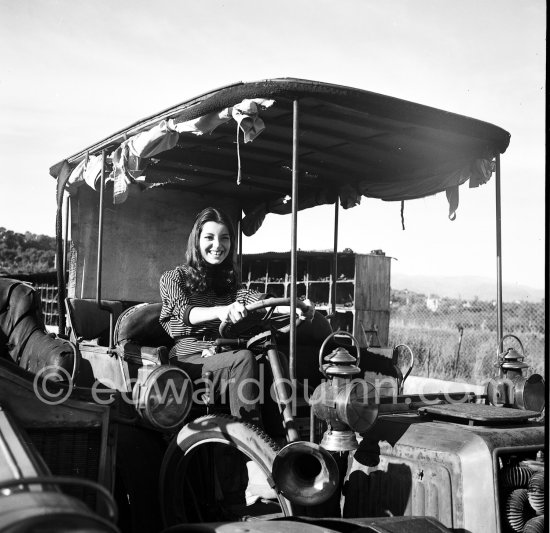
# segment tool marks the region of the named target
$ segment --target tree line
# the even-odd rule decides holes
[[[0,226],[0,275],[8,275],[47,272],[55,269],[55,250],[56,248],[55,237],[34,234],[29,232],[18,233]]]

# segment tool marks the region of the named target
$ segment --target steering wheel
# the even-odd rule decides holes
[[[265,331],[253,336],[247,343],[247,348],[251,348],[254,345],[266,339],[273,331],[283,334],[290,332],[290,314],[281,314],[273,317],[275,308],[279,306],[290,306],[291,298],[267,298],[245,306],[246,312],[252,312],[264,309],[268,309],[264,316],[255,320],[253,325],[249,329],[259,326]],[[220,338],[227,338],[228,334],[228,328],[232,325],[229,321],[224,321],[220,324],[219,331]],[[300,300],[296,300],[296,308],[305,312],[309,306]],[[296,316],[296,326],[300,325],[303,321],[303,317]]]

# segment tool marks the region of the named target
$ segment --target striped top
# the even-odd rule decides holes
[[[160,291],[162,303],[160,322],[169,335],[177,341],[169,356],[183,356],[199,352],[211,346],[213,340],[219,337],[220,320],[216,319],[194,325],[190,323],[188,318],[190,310],[194,307],[202,307],[225,306],[237,301],[246,305],[262,299],[263,295],[259,292],[243,288],[219,296],[211,289],[204,293],[191,292],[186,285],[186,278],[188,274],[188,268],[186,264],[163,273],[160,280]]]

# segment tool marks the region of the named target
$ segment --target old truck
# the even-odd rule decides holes
[[[54,165],[49,171],[57,183],[58,286],[61,352],[52,357],[52,347],[27,354],[24,336],[13,341],[13,327],[2,324],[9,348],[1,368],[0,405],[22,446],[41,462],[42,474],[21,469],[4,483],[0,505],[12,497],[3,491],[14,485],[34,496],[51,486],[59,497],[67,477],[95,484],[75,496],[87,497],[92,511],[71,500],[72,512],[126,531],[242,531],[242,519],[248,531],[450,531],[473,532],[540,531],[544,530],[544,379],[537,374],[528,376],[520,340],[503,332],[500,231],[500,157],[509,146],[509,133],[488,123],[360,89],[297,79],[274,79],[222,87],[138,121]],[[495,377],[487,385],[460,385],[413,377],[397,363],[403,349],[415,360],[410,347],[365,344],[352,333],[337,329],[338,211],[358,205],[362,196],[400,202],[446,192],[451,219],[458,208],[458,188],[482,186],[494,176],[497,198],[497,333],[495,339]],[[266,378],[272,383],[277,409],[265,412],[263,431],[231,417],[180,369],[169,364],[167,355],[173,341],[159,324],[159,278],[164,271],[182,262],[188,235],[196,213],[206,206],[222,207],[238,227],[238,252],[242,255],[242,240],[256,232],[267,216],[290,214],[292,219],[285,291],[254,306],[256,319],[236,334],[221,326],[219,344],[239,343],[266,357]],[[296,319],[299,308],[297,231],[299,210],[326,204],[335,205],[333,288],[326,313],[317,312],[311,324]],[[247,461],[255,463],[263,482],[275,496],[246,502]],[[291,307],[286,317],[269,311],[282,304]],[[14,296],[6,289],[2,306],[12,309]],[[288,371],[281,365],[280,352],[288,354]],[[113,500],[118,504],[118,518],[113,522]],[[12,400],[26,390],[22,405]],[[57,503],[43,500],[44,510]]]

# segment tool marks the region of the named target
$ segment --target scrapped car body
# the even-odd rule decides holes
[[[60,331],[75,348],[74,372],[66,380],[109,413],[108,430],[117,436],[104,456],[102,484],[114,494],[121,508],[120,528],[124,531],[159,531],[165,527],[209,521],[211,531],[240,531],[234,519],[257,518],[250,530],[280,531],[347,530],[354,525],[369,531],[520,531],[544,521],[539,476],[544,470],[544,379],[523,376],[524,357],[503,341],[500,272],[498,282],[497,374],[490,387],[471,385],[444,390],[434,380],[412,380],[396,363],[396,347],[367,346],[351,332],[331,330],[331,315],[316,314],[311,325],[288,319],[284,327],[269,312],[259,318],[250,334],[227,340],[222,326],[218,346],[237,341],[267,358],[279,411],[264,416],[265,431],[233,418],[204,399],[183,371],[169,364],[168,351],[174,342],[159,324],[160,300],[158,285],[161,274],[182,261],[195,214],[208,205],[222,208],[238,227],[240,254],[243,236],[254,235],[268,214],[291,214],[289,291],[281,298],[269,298],[252,310],[259,313],[286,303],[293,318],[301,305],[297,290],[297,235],[299,210],[325,204],[353,208],[363,196],[400,202],[446,192],[451,220],[456,215],[460,185],[481,186],[493,176],[500,181],[500,156],[507,149],[511,135],[497,126],[425,106],[353,88],[295,79],[277,79],[222,87],[137,122],[54,165],[49,171],[57,181],[57,222]],[[277,497],[243,502],[247,480],[241,457],[254,464]],[[295,398],[277,384],[283,379],[294,385]],[[284,440],[269,434],[274,426],[284,427]],[[288,354],[288,376],[278,353]],[[497,233],[497,261],[500,266],[500,227]],[[307,379],[312,388],[306,396],[303,382]],[[337,280],[336,260],[331,279]]]
[[[46,396],[41,397],[36,385],[43,383],[36,376],[0,358],[0,531],[76,531],[91,530],[111,533],[119,530],[115,524],[117,516],[116,503],[105,487],[111,484],[110,475],[109,454],[113,452],[113,435],[109,435],[110,409],[83,398],[80,393],[71,395],[66,384],[50,382],[42,391]],[[65,399],[57,404],[60,396]]]

